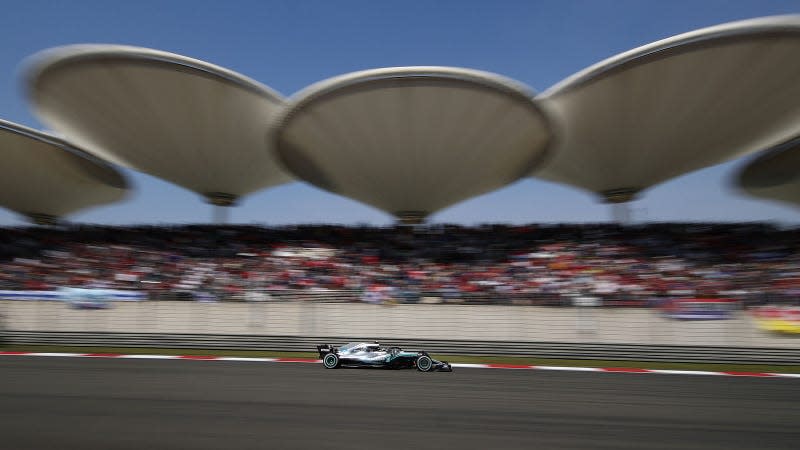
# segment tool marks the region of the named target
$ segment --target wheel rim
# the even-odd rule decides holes
[[[330,354],[325,357],[323,362],[326,367],[331,368],[335,367],[337,360],[337,358],[333,355],[330,355]]]
[[[426,371],[430,368],[432,363],[430,359],[426,357],[421,357],[418,362],[418,366],[421,370]]]

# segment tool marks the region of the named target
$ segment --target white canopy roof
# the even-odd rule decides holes
[[[464,199],[497,189],[526,175],[540,162],[551,138],[550,128],[544,115],[531,99],[533,93],[523,85],[497,75],[473,70],[439,67],[398,67],[363,71],[337,77],[312,85],[289,100],[286,112],[278,122],[276,138],[278,152],[285,165],[298,177],[326,190],[353,198],[390,213],[407,222],[419,222],[430,214]]]
[[[782,16],[742,21],[703,29],[659,41],[613,57],[573,75],[538,97],[563,132],[563,139],[554,150],[554,156],[535,176],[576,186],[599,194],[610,201],[628,201],[638,192],[671,178],[734,158],[758,149],[770,147],[800,133],[800,16]]]
[[[800,206],[800,137],[782,144],[760,155],[749,163],[738,175],[736,182],[743,191],[750,195]]]
[[[107,164],[89,156],[60,139],[32,129],[0,119],[0,156],[3,162],[0,172],[0,206],[4,207],[26,216],[35,222],[46,223],[85,208],[118,201],[126,195],[128,185],[123,175]]]
[[[157,50],[114,45],[78,45],[52,49],[34,56],[28,72],[29,94],[37,114],[46,124],[95,155],[169,181],[206,196],[211,201],[222,204],[257,190],[289,181],[290,177],[276,163],[271,145],[267,143],[266,133],[275,113],[283,104],[281,97],[266,86],[229,70],[197,60]]]

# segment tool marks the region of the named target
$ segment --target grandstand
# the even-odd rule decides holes
[[[548,225],[463,227],[447,224],[417,231],[394,227],[298,226],[275,228],[252,226],[109,227],[81,225],[57,229],[37,228],[9,228],[0,235],[0,290],[49,290],[64,286],[91,287],[147,291],[152,299],[195,299],[244,300],[248,291],[277,293],[303,291],[323,292],[352,301],[362,301],[364,292],[377,290],[395,301],[414,303],[430,298],[457,303],[539,304],[570,305],[571,295],[592,294],[615,306],[651,306],[670,296],[733,297],[752,305],[793,299],[800,288],[800,234],[795,230],[782,230],[766,224],[657,224],[630,226],[599,224],[591,225]]]
[[[543,340],[557,327],[559,339],[638,343],[642,338],[684,344],[704,339],[703,330],[718,330],[720,343],[741,346],[761,341],[746,309],[764,305],[794,303],[800,284],[797,232],[760,224],[628,224],[623,208],[616,224],[489,226],[423,225],[429,214],[532,175],[591,191],[609,203],[626,204],[651,186],[696,170],[792,141],[800,132],[800,65],[793,56],[800,50],[800,16],[784,16],[741,21],[698,30],[633,49],[582,70],[539,95],[519,81],[472,69],[434,66],[381,68],[346,74],[315,83],[286,100],[265,85],[223,67],[159,50],[113,45],[79,45],[48,50],[34,56],[25,76],[33,111],[62,138],[31,131],[21,133],[54,152],[81,158],[83,189],[74,190],[45,157],[11,159],[10,173],[29,163],[52,184],[22,196],[7,196],[3,205],[32,218],[54,217],[121,198],[125,187],[111,163],[153,175],[193,191],[221,209],[258,190],[297,180],[372,206],[395,216],[403,227],[294,226],[277,228],[215,225],[114,227],[62,223],[48,228],[7,228],[0,235],[0,286],[7,298],[51,300],[59,288],[99,289],[118,300],[149,300],[142,309],[120,308],[119,326],[165,333],[193,326],[206,310],[184,300],[226,305],[227,310],[205,329],[245,333],[237,305],[291,303],[280,317],[258,332],[311,333],[326,329],[340,336],[349,331],[319,323],[318,311],[306,314],[300,305],[334,302],[368,321],[387,315],[370,308],[380,303],[418,308],[397,320],[395,332],[402,333],[406,323],[448,317],[447,305],[461,305],[459,324],[446,333],[514,339],[518,313],[520,336]],[[685,314],[679,306],[736,308],[716,315],[734,325],[727,327],[662,328]],[[27,331],[76,326],[51,305],[38,309],[13,305]],[[632,320],[610,313],[603,317],[611,336],[583,335],[585,306],[621,307]],[[166,304],[188,313],[189,318],[148,324],[144,317]],[[80,317],[96,331],[109,326],[99,314]],[[505,319],[484,324],[485,310]],[[669,336],[647,334],[648,330],[664,328]],[[674,308],[664,317],[657,315],[660,307]],[[786,345],[786,341],[768,340],[763,345]],[[537,317],[551,317],[549,324],[536,323]],[[416,316],[441,305],[432,316]]]

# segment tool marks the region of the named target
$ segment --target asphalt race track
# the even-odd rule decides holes
[[[0,359],[0,448],[5,449],[315,449],[343,448],[408,449],[574,449],[593,448],[616,449],[796,449],[800,439],[800,379],[532,371],[458,368],[454,373],[431,373],[354,369],[325,370],[320,364],[66,358],[4,357]]]

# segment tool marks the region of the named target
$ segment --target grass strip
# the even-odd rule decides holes
[[[458,355],[439,355],[433,354],[434,358],[456,363],[535,365],[577,367],[608,367],[683,370],[714,371],[790,373],[800,373],[800,364],[792,365],[709,363],[617,360],[581,359],[559,359],[524,357],[497,355],[476,356]],[[188,348],[100,347],[47,345],[5,345],[0,347],[1,351],[43,352],[52,353],[98,353],[131,354],[188,355],[285,358],[318,358],[317,352],[292,352],[230,349],[220,350]]]

